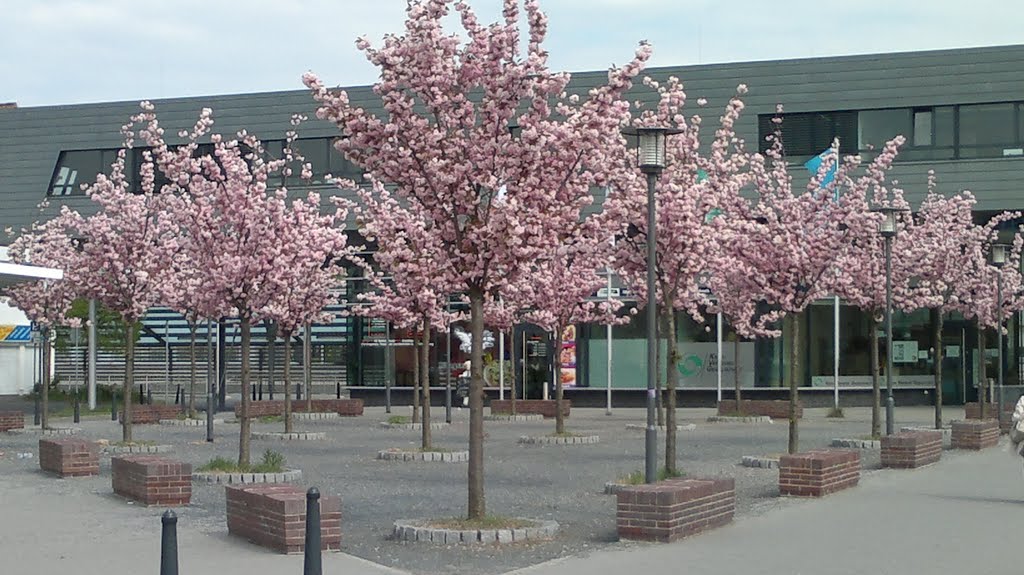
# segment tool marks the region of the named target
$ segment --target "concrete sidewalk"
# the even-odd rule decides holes
[[[1024,478],[1020,460],[1009,454],[1004,437],[999,446],[979,453],[945,451],[940,463],[918,470],[884,470],[868,474],[856,488],[819,500],[801,501],[758,517],[742,520],[724,528],[672,544],[661,545],[633,544],[626,548],[598,551],[588,556],[562,559],[512,572],[517,575],[584,573],[591,575],[638,573],[645,575],[718,575],[734,573],[805,575],[1020,574],[1019,539],[1024,530]]]

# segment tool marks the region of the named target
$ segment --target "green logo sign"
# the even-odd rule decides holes
[[[698,374],[703,367],[703,361],[697,354],[691,354],[682,359],[677,365],[677,369],[683,377],[690,377]]]

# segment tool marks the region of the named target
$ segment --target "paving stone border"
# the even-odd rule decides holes
[[[606,482],[604,488],[604,494],[614,495],[628,487],[631,487],[631,485],[622,483],[614,482]]]
[[[55,436],[76,435],[82,433],[82,428],[74,427],[53,427],[44,430],[36,426],[31,427],[21,428],[8,430],[7,433],[22,435],[34,435]]]
[[[335,412],[326,412],[294,413],[293,411],[292,416],[293,420],[306,421],[336,419],[340,419],[341,415]]]
[[[384,421],[386,422],[380,422],[379,426],[384,429],[397,430],[422,430],[422,423],[391,423]],[[430,422],[430,429],[435,430],[447,429],[450,425],[446,422],[443,421],[439,422]]]
[[[277,473],[227,473],[205,472],[193,472],[191,476],[193,483],[235,484],[270,483],[281,483],[297,481],[301,478],[302,474],[301,470],[296,469]]]
[[[695,431],[697,428],[696,424],[691,423],[689,424],[676,424],[676,431]],[[646,431],[646,424],[627,424],[625,428],[628,430],[637,431]],[[655,427],[659,431],[664,432],[668,427],[664,425],[659,425]]]
[[[944,439],[951,439],[952,435],[952,427],[944,427],[940,429],[935,429],[934,427],[920,426],[907,426],[900,428],[900,432],[906,432],[929,431],[935,432],[936,431],[941,432]]]
[[[881,449],[881,440],[867,440],[852,438],[834,438],[831,442],[831,447],[838,447],[862,449]]]
[[[744,467],[771,469],[777,469],[779,466],[779,457],[765,456],[743,456],[741,462]]]
[[[393,539],[400,541],[430,543],[437,545],[472,544],[503,544],[550,540],[556,536],[559,526],[557,522],[548,520],[523,519],[533,522],[536,526],[523,528],[509,529],[458,530],[429,527],[430,520],[417,520],[404,519],[395,521],[393,531]]]
[[[707,422],[712,423],[731,423],[754,424],[769,424],[773,423],[772,417],[766,416],[716,416],[707,417]]]
[[[102,445],[100,451],[105,454],[141,454],[165,453],[173,451],[173,446],[169,445]]]
[[[459,463],[468,462],[469,456],[469,452],[465,450],[461,451],[442,452],[438,451],[405,450],[397,449],[387,449],[378,452],[377,459],[391,461],[441,462],[450,463]]]
[[[543,436],[520,436],[518,443],[529,445],[567,445],[590,444],[595,444],[599,443],[600,439],[598,435],[551,436],[545,435]]]
[[[206,419],[200,418],[194,419],[165,419],[159,420],[159,424],[165,426],[196,427],[205,427],[207,423]],[[224,420],[220,418],[213,418],[213,424],[223,424]]]
[[[324,440],[327,438],[324,432],[253,432],[252,439],[260,440],[283,441],[307,441]]]
[[[526,422],[535,422],[544,420],[544,416],[541,414],[491,414],[484,417],[484,421],[511,422],[515,423]]]

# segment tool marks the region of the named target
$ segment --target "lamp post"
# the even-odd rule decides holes
[[[647,256],[646,260],[647,270],[646,286],[647,296],[647,311],[646,315],[647,327],[647,422],[645,434],[645,483],[655,483],[657,478],[656,380],[657,314],[655,281],[656,247],[657,242],[655,189],[657,177],[662,173],[666,163],[666,140],[669,135],[679,133],[679,130],[661,127],[641,127],[625,131],[625,135],[637,137],[637,164],[641,172],[647,176]]]
[[[894,431],[894,404],[892,375],[893,369],[892,303],[892,244],[897,232],[896,221],[898,212],[903,211],[898,208],[888,206],[876,208],[872,211],[881,213],[883,217],[879,225],[879,233],[884,239],[884,249],[886,272],[886,292],[885,323],[887,348],[886,359],[886,387],[887,391],[886,406],[886,435],[892,435]]]
[[[997,272],[997,326],[998,370],[996,408],[997,406],[997,419],[1001,427],[1003,420],[1003,393],[1004,377],[1003,354],[1003,320],[1002,279],[1001,268],[1005,265],[1010,246],[1002,243],[995,243],[991,247],[990,259]]]

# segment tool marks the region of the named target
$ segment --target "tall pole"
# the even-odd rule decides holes
[[[606,326],[607,345],[606,388],[606,415],[612,415],[612,389],[613,349],[613,325],[609,322]],[[612,284],[611,273],[610,269],[606,268],[607,286],[607,299],[609,302],[611,298]],[[614,236],[612,242],[614,246]]]
[[[717,402],[722,403],[722,374],[723,352],[723,317],[721,312],[718,312],[716,319],[716,332],[717,354],[716,368],[717,390]],[[734,369],[738,369],[738,357],[734,359]],[[736,409],[738,413],[741,407],[737,403]]]
[[[206,358],[207,370],[207,393],[206,416],[206,442],[213,442],[213,428],[214,394],[215,385],[214,380],[215,369],[213,363],[213,357],[214,353],[212,339],[212,320],[207,319],[206,333],[207,345],[207,354]]]
[[[1002,298],[1002,278],[1001,273],[997,273],[997,330],[998,364],[997,399],[996,403],[997,409],[997,418],[1001,430],[1004,416],[1003,411],[1003,390],[1004,378],[1003,355],[1003,321]]]
[[[503,329],[499,333],[499,399],[504,401],[504,361],[505,363],[504,354],[504,333]]]
[[[891,279],[892,271],[892,235],[886,235],[884,241],[886,269],[886,311],[885,315],[887,348],[886,385],[887,390],[886,409],[886,435],[892,435],[894,431],[894,404],[892,375],[893,371],[893,346],[892,323],[892,283]]]
[[[834,356],[834,409],[839,410],[839,374],[840,352],[840,300],[839,296],[834,296],[834,344],[833,348]]]
[[[164,401],[167,402],[167,394],[172,386],[171,377],[172,362],[169,335],[169,321],[165,320],[164,338],[165,348],[165,380]]]
[[[650,484],[657,482],[656,380],[657,322],[657,309],[655,284],[656,244],[657,240],[656,227],[656,216],[655,189],[657,174],[652,171],[647,174],[647,267],[647,305],[646,315],[647,325],[647,425],[645,433],[645,482]]]
[[[452,327],[451,323],[450,304],[450,296],[446,307],[449,316],[446,331],[446,360],[448,364],[448,368],[446,372],[445,399],[445,410],[446,422],[450,424],[452,421],[452,412],[451,408],[452,400],[451,375],[452,366],[451,347],[452,343],[451,338]]]
[[[95,368],[97,353],[96,328],[96,301],[90,298],[88,309],[88,336],[87,347],[88,359],[87,363],[88,377],[87,391],[88,399],[88,407],[90,411],[95,410],[97,406],[97,395],[96,366]]]
[[[391,333],[390,326],[390,321],[386,319],[385,330],[385,407],[386,413],[391,414],[391,400],[392,378],[394,371],[392,359]]]

